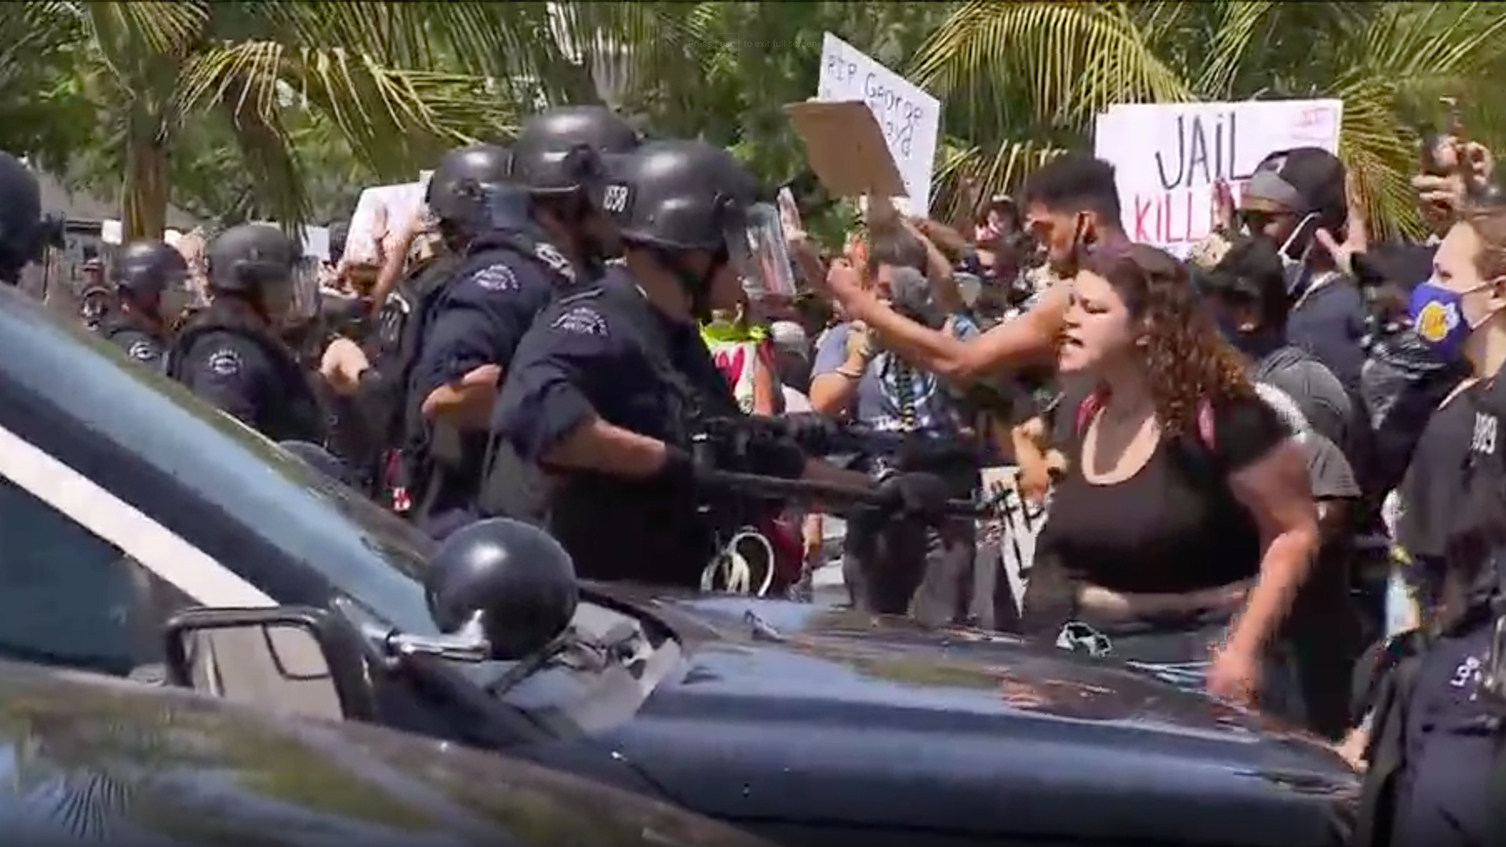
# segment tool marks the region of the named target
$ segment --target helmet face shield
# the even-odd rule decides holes
[[[724,230],[724,238],[729,258],[742,279],[744,289],[752,301],[770,298],[794,299],[796,291],[795,280],[787,245],[777,209],[771,204],[757,203],[748,207],[740,219],[729,224]]]

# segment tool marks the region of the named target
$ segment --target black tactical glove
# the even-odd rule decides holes
[[[876,491],[880,499],[876,506],[881,518],[897,517],[915,519],[930,523],[938,523],[945,517],[951,488],[945,480],[934,474],[919,472],[893,474],[881,480]]]
[[[747,463],[753,473],[787,479],[798,479],[803,475],[806,462],[806,455],[795,442],[784,438],[759,438],[753,440],[747,445],[746,454]]]

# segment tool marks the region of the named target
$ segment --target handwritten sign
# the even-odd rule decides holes
[[[1194,244],[1207,237],[1214,225],[1213,187],[1219,180],[1229,183],[1237,203],[1244,184],[1258,164],[1272,152],[1300,147],[1319,147],[1336,153],[1342,118],[1342,100],[1291,100],[1224,103],[1118,105],[1098,117],[1095,126],[1095,156],[1114,164],[1125,226],[1132,239],[1161,247],[1184,258]]]
[[[362,191],[350,222],[343,258],[352,264],[376,264],[380,253],[376,238],[378,230],[384,230],[388,238],[400,233],[416,215],[422,206],[427,186],[427,178],[417,182],[370,187]]]
[[[1008,580],[1018,612],[1022,606],[1025,591],[1033,561],[1037,538],[1046,518],[1046,506],[1027,501],[1020,492],[1018,482],[1018,468],[1013,466],[985,467],[981,471],[983,491],[986,501],[993,504],[995,517],[985,522],[982,543],[998,543],[1001,553],[1003,574]]]
[[[927,214],[941,109],[940,101],[829,32],[824,35],[817,99],[825,102],[862,101],[868,105],[878,123],[904,183],[909,208],[918,214]]]

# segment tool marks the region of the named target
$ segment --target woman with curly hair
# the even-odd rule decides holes
[[[1243,358],[1223,338],[1180,262],[1150,246],[1111,241],[1082,255],[1066,314],[1058,365],[1063,376],[1087,389],[1084,399],[1061,410],[1069,469],[1054,492],[1047,524],[1037,545],[1037,562],[1060,579],[1032,580],[1026,599],[1026,627],[1065,617],[1073,622],[1062,633],[1101,635],[1117,658],[1178,665],[1205,678],[1211,692],[1237,700],[1291,713],[1289,678],[1272,676],[1281,652],[1279,632],[1320,544],[1303,456],[1276,415],[1258,396],[1247,377]],[[1066,603],[1043,618],[1040,612],[1047,596]]]

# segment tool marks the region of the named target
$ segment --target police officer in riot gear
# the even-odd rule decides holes
[[[428,474],[414,481],[422,490],[413,496],[416,520],[438,538],[485,512],[506,514],[511,509],[480,506],[487,470],[498,467],[486,431],[498,390],[520,338],[555,292],[599,273],[603,251],[613,241],[612,224],[596,204],[607,158],[629,151],[638,144],[638,135],[610,110],[599,107],[565,107],[533,116],[525,122],[512,149],[510,184],[484,183],[453,197],[468,213],[449,212],[450,219],[466,220],[471,234],[462,261],[424,319],[425,326],[406,404],[417,405],[422,416]],[[515,463],[507,463],[502,477],[525,471]]]
[[[178,251],[164,242],[143,240],[130,243],[123,248],[113,264],[114,300],[95,331],[128,353],[133,360],[152,365],[159,364],[166,347],[168,333],[161,309],[163,292],[183,286],[188,273],[187,263]]]
[[[567,106],[551,109],[525,120],[513,148],[512,180],[527,190],[532,199],[532,217],[589,281],[600,273],[599,261],[618,252],[616,229],[609,217],[600,213],[589,185],[598,174],[599,163],[633,151],[642,142],[638,133],[620,116],[603,106]]]
[[[0,152],[0,244],[0,283],[19,285],[21,270],[28,264],[38,259],[45,244],[45,226],[41,215],[40,190],[36,178],[20,160],[8,153]]]
[[[298,440],[323,444],[325,426],[322,412],[300,362],[278,333],[298,305],[294,269],[299,252],[296,244],[276,227],[262,224],[244,224],[229,229],[216,238],[207,249],[209,305],[181,328],[167,354],[167,374],[225,411],[274,440]]]
[[[696,319],[738,303],[740,278],[761,272],[748,253],[747,220],[758,190],[754,178],[725,151],[698,141],[651,142],[615,164],[613,178],[603,189],[603,206],[620,222],[625,264],[611,267],[601,284],[557,297],[540,315],[518,349],[495,412],[492,428],[527,462],[537,464],[554,478],[547,519],[548,529],[570,553],[582,578],[696,586],[720,544],[741,524],[724,524],[731,511],[701,512],[709,493],[689,450],[703,420],[741,418],[739,408],[700,335]],[[867,486],[867,477],[810,460],[792,443],[764,438],[738,458],[746,468],[769,475]],[[915,507],[936,511],[947,495],[944,483],[927,475],[901,475],[881,487],[894,508]]]

